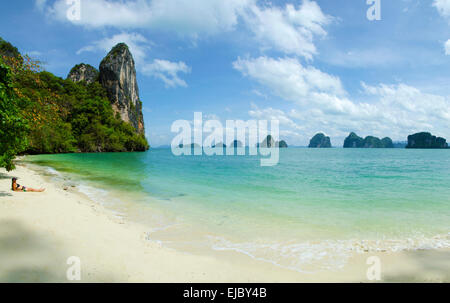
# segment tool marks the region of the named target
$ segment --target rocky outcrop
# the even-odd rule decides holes
[[[383,148],[383,144],[381,140],[379,138],[371,136],[368,136],[364,139],[363,148]]]
[[[280,148],[288,148],[288,147],[287,143],[283,140],[276,142],[276,146]]]
[[[135,63],[131,53],[127,45],[123,43],[119,43],[114,47],[102,61],[100,67],[99,81],[106,90],[114,110],[125,122],[129,122],[135,128],[138,133],[144,134],[144,124],[142,110],[142,103],[139,97],[139,92],[136,77]]]
[[[361,137],[360,137],[353,132],[344,140],[344,148],[359,148],[363,147],[364,143],[364,139]]]
[[[261,142],[260,147],[266,148],[270,148],[275,147],[276,143],[276,142],[272,136],[270,135],[269,135]]]
[[[268,135],[259,145],[259,147],[264,148],[271,148],[276,146],[276,142],[275,141],[271,135]]]
[[[392,141],[389,137],[383,138],[381,141],[379,138],[372,136],[367,136],[367,137],[363,139],[364,138],[358,136],[353,132],[345,139],[344,144],[344,148],[393,148],[394,146]]]
[[[99,77],[99,73],[97,69],[92,66],[88,64],[81,63],[73,67],[69,73],[68,77],[66,77],[74,82],[79,82],[84,81],[89,84],[98,81]]]
[[[330,137],[326,136],[322,133],[317,133],[310,141],[309,148],[330,148],[332,147]]]
[[[214,147],[221,148],[226,148],[226,145],[224,143],[220,142],[220,143],[213,145],[212,144],[212,148],[216,148]]]
[[[283,148],[288,148],[288,146],[286,142],[284,140],[276,141],[274,139],[271,135],[268,135],[262,142],[257,144],[256,147],[259,148],[276,148],[274,147]]]
[[[243,147],[243,146],[242,142],[238,140],[234,140],[230,145],[231,148],[239,148]]]
[[[394,148],[394,145],[392,139],[388,137],[386,137],[381,140],[384,148]]]
[[[411,148],[411,149],[415,148],[430,149],[443,149],[448,148],[448,145],[445,138],[433,136],[431,133],[425,132],[420,132],[422,133],[418,133],[408,136],[408,144],[405,148]]]

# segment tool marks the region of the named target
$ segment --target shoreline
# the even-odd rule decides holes
[[[81,259],[81,282],[370,282],[366,276],[367,268],[366,259],[370,256],[379,256],[382,263],[382,281],[408,281],[415,282],[432,281],[437,282],[450,281],[450,266],[447,261],[450,257],[450,249],[407,251],[395,253],[372,253],[355,255],[342,270],[317,272],[313,274],[301,273],[287,269],[231,251],[197,254],[186,253],[162,246],[156,242],[147,239],[148,227],[113,216],[105,207],[70,189],[66,190],[47,180],[36,172],[20,163],[15,171],[8,173],[1,169],[0,174],[0,282],[71,282],[66,279],[67,259],[73,255]],[[21,182],[31,187],[44,187],[48,190],[43,193],[10,192],[10,179],[12,175],[20,177]]]

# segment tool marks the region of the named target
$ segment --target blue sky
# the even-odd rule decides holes
[[[430,131],[434,134],[450,138],[450,0],[381,0],[381,21],[368,21],[366,13],[370,6],[363,0],[334,1],[326,0],[259,1],[255,0],[137,0],[133,1],[81,0],[80,20],[67,19],[68,6],[65,0],[31,1],[12,1],[2,7],[0,22],[0,36],[17,46],[21,52],[43,61],[47,70],[65,78],[73,65],[83,62],[98,67],[100,61],[115,43],[124,42],[129,45],[136,61],[147,136],[153,146],[169,144],[175,134],[170,132],[170,126],[177,119],[192,120],[194,111],[203,111],[204,118],[233,119],[276,119],[280,121],[281,137],[294,145],[306,145],[312,136],[320,131],[330,135],[334,145],[340,145],[350,130],[362,135],[389,136],[395,140],[406,140],[406,135],[419,131]]]

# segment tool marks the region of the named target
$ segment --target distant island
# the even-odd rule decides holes
[[[230,145],[230,148],[239,148],[243,147],[243,146],[242,142],[238,140],[234,140]]]
[[[405,148],[407,145],[407,141],[396,141],[398,142],[393,142],[394,148]]]
[[[226,145],[224,143],[220,142],[214,145],[212,145],[212,148],[217,148],[215,147],[220,148],[226,148]]]
[[[261,143],[257,144],[257,147],[262,148],[276,148],[274,147],[283,148],[288,148],[288,147],[287,143],[283,140],[279,141],[275,141],[273,137],[270,135],[268,135]]]
[[[330,137],[326,136],[322,133],[318,133],[311,139],[308,147],[311,148],[330,148],[332,147]]]
[[[449,148],[445,138],[437,137],[427,132],[418,133],[408,136],[408,141],[401,141],[393,142],[391,138],[387,137],[380,139],[378,137],[370,136],[363,138],[359,136],[354,132],[352,132],[345,138],[343,148],[401,148],[418,149],[422,148],[431,149],[444,149]],[[311,138],[308,148],[332,148],[331,139],[323,133],[318,133]],[[268,135],[261,143],[256,144],[256,148],[288,148],[288,144],[284,140],[276,141],[275,140],[272,135]],[[232,148],[239,148],[244,147],[243,143],[238,140],[234,140],[229,147]],[[213,148],[218,147],[227,148],[227,146],[221,142],[210,146]],[[189,144],[191,148],[200,146],[193,144]],[[184,144],[180,144],[179,147],[182,148]]]
[[[444,149],[448,148],[448,145],[445,138],[433,136],[431,133],[427,132],[420,132],[422,133],[418,133],[408,136],[408,143],[406,147],[406,148],[411,149]]]
[[[263,141],[263,142],[256,144],[257,149],[258,148],[288,148],[288,144],[283,140],[277,141],[275,141],[271,135],[268,135]],[[228,147],[227,146],[227,145],[222,142],[220,142],[216,144],[212,144],[211,148],[242,148],[245,147],[243,143],[239,140],[233,140]],[[186,144],[188,145],[180,144],[177,146],[180,148],[188,147],[195,148],[201,148],[201,146],[197,144],[193,143],[191,144]],[[203,146],[204,149],[207,146]]]
[[[356,133],[352,132],[351,132],[349,136],[345,139],[343,148],[392,148],[394,147],[393,142],[389,137],[386,137],[380,140],[379,138],[372,136],[368,136],[365,138],[359,137]]]

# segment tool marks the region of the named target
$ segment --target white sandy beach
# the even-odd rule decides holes
[[[0,171],[0,282],[71,282],[66,279],[67,259],[73,255],[81,259],[81,282],[368,282],[366,272],[369,266],[365,260],[374,253],[356,255],[343,270],[310,274],[283,269],[269,263],[255,260],[241,254],[233,253],[194,255],[173,250],[146,239],[146,227],[114,217],[100,205],[88,199],[71,188],[67,190],[47,181],[32,170],[21,165],[13,172]],[[450,250],[440,250],[374,254],[381,259],[382,281],[406,282],[424,281],[431,282],[450,281]],[[33,188],[46,187],[45,193],[32,193],[14,192],[10,191],[12,175],[19,177],[19,183]]]

